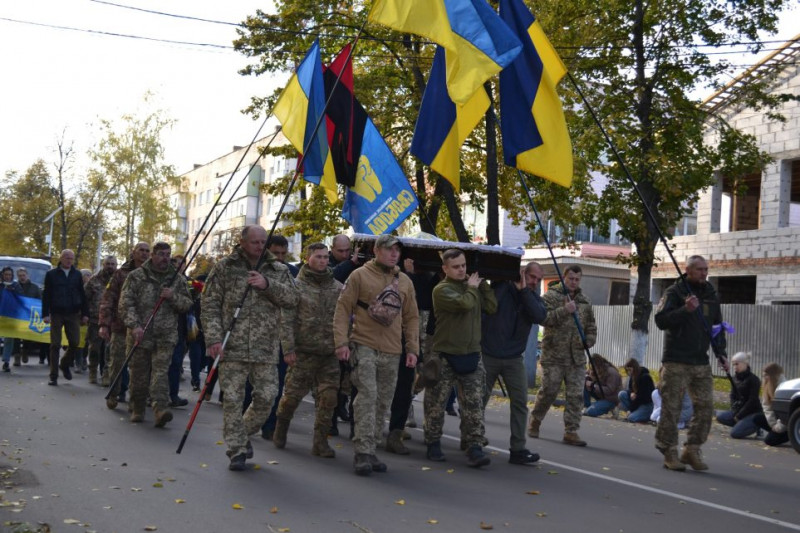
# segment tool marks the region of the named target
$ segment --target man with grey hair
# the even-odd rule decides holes
[[[42,307],[43,321],[50,326],[50,373],[48,385],[57,386],[59,368],[67,380],[73,379],[70,367],[74,362],[79,350],[80,336],[80,326],[89,322],[89,310],[81,273],[74,265],[76,256],[72,250],[66,249],[61,252],[58,265],[46,273],[42,298]],[[63,359],[59,361],[62,337],[62,327],[67,335],[68,349]]]
[[[246,470],[246,459],[253,458],[253,449],[249,437],[260,429],[266,420],[278,391],[278,378],[277,367],[280,343],[279,332],[282,308],[295,308],[299,298],[288,269],[266,249],[267,233],[263,227],[254,225],[243,228],[240,242],[229,255],[220,260],[210,273],[202,296],[201,313],[208,354],[212,358],[223,357],[219,364],[219,377],[221,389],[224,394],[223,413],[223,433],[232,472]],[[252,386],[252,400],[246,411],[242,412],[246,382]],[[222,345],[235,316],[236,322],[227,339],[227,344]]]
[[[713,379],[708,352],[709,345],[720,359],[721,365],[727,370],[725,329],[712,337],[711,326],[723,323],[719,298],[714,288],[708,281],[708,264],[702,256],[694,255],[687,259],[685,276],[666,289],[659,303],[655,316],[655,322],[658,328],[664,331],[663,368],[659,387],[662,399],[661,414],[655,435],[656,447],[664,456],[664,467],[671,470],[682,471],[689,465],[695,470],[706,470],[709,466],[703,461],[700,448],[706,441],[710,430],[713,413]],[[677,452],[678,440],[678,423],[684,391],[688,391],[695,412],[689,422],[687,440],[679,459]]]

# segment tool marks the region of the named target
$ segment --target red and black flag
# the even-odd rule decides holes
[[[360,156],[365,126],[368,118],[365,111],[354,95],[352,61],[349,60],[351,44],[347,44],[333,62],[324,71],[325,96],[329,101],[326,113],[327,121],[327,129],[330,151],[337,182],[351,188],[355,184],[356,170]],[[334,87],[340,72],[342,73],[339,83]]]

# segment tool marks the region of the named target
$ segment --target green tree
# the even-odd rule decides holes
[[[95,166],[90,176],[90,182],[97,186],[84,192],[90,195],[96,195],[99,200],[107,191],[111,191],[104,203],[105,210],[113,214],[106,217],[108,242],[107,247],[120,257],[124,257],[137,241],[151,242],[158,238],[169,238],[175,235],[171,227],[176,212],[162,192],[169,187],[176,187],[179,181],[172,166],[164,163],[164,148],[161,141],[162,133],[173,124],[173,120],[169,118],[161,110],[154,110],[143,116],[124,114],[118,124],[108,120],[101,120],[102,137],[96,149],[90,150],[90,156]]]
[[[565,2],[542,0],[536,6],[543,26],[560,29],[549,33],[557,47],[572,52],[564,57],[615,144],[656,219],[656,224],[668,237],[681,218],[694,209],[700,192],[713,184],[715,170],[734,178],[763,168],[769,158],[757,148],[754,138],[731,129],[722,117],[709,115],[690,94],[699,87],[713,86],[722,75],[731,71],[729,61],[713,59],[705,52],[742,41],[755,53],[759,50],[759,31],[774,32],[785,0],[702,1],[664,0],[657,2],[612,0]],[[647,340],[647,323],[652,310],[650,299],[651,273],[658,243],[658,230],[644,213],[644,207],[573,87],[562,83],[569,108],[581,108],[570,116],[576,152],[589,170],[603,173],[609,180],[596,205],[582,201],[586,217],[594,218],[600,231],[607,233],[612,220],[617,220],[621,236],[633,244],[631,262],[638,274],[634,303],[632,356],[642,358]],[[768,93],[764,84],[751,84],[736,97],[756,108],[773,109],[782,99]],[[716,130],[722,142],[712,147],[703,141],[709,129]]]
[[[0,212],[0,233],[3,237],[0,241],[0,254],[7,255],[46,257],[48,250],[46,239],[50,229],[49,224],[42,221],[58,207],[57,192],[44,160],[40,159],[32,164],[21,177],[14,171],[7,172],[0,186],[0,205],[4,206]]]

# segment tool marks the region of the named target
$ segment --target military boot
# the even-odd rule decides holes
[[[697,471],[708,470],[708,465],[702,460],[702,453],[699,445],[687,445],[684,446],[680,459],[680,463],[687,464]]]
[[[154,426],[158,428],[162,428],[166,426],[167,423],[173,419],[173,413],[168,409],[160,410],[162,409],[155,409],[154,411],[155,421]]]
[[[584,447],[588,444],[582,440],[576,432],[565,432],[562,441],[563,443],[580,447]]]
[[[327,432],[328,436],[339,436],[338,422],[338,418],[336,414],[334,413],[333,417],[332,415],[331,425]]]
[[[356,474],[362,476],[366,476],[370,474],[373,470],[372,465],[370,461],[370,457],[368,454],[356,453],[354,457],[354,469]]]
[[[116,408],[118,404],[118,401],[116,397],[112,396],[113,397],[109,397],[106,401],[107,408],[112,410]]]
[[[144,416],[143,412],[136,411],[132,411],[130,415],[130,422],[133,423],[140,423],[144,421]]]
[[[388,452],[400,455],[408,455],[410,452],[404,445],[402,441],[402,430],[395,429],[390,432],[387,438],[385,448]]]
[[[531,418],[529,425],[528,432],[528,436],[532,438],[539,438],[539,433],[540,429],[541,421]]]
[[[327,431],[324,429],[315,429],[313,439],[313,443],[311,451],[312,455],[327,458],[335,458],[335,452],[329,445],[327,439]]]
[[[89,370],[89,383],[92,384],[96,384],[97,382],[97,371],[96,367],[91,367]]]
[[[677,450],[673,448],[670,448],[663,452],[664,458],[663,466],[669,470],[680,471],[685,471],[686,467],[678,458]]]
[[[275,429],[273,435],[273,443],[276,448],[283,449],[286,445],[288,429],[290,424],[290,420],[283,418],[277,418]]]
[[[378,472],[383,473],[387,472],[388,468],[386,464],[379,460],[376,455],[372,454],[367,456],[373,472]]]

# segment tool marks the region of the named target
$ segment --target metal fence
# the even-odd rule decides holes
[[[761,369],[766,363],[775,362],[782,366],[787,379],[800,377],[800,306],[777,306],[734,304],[723,304],[722,310],[724,320],[735,328],[735,333],[727,336],[727,351],[729,356],[739,351],[748,351],[752,353],[751,368],[759,377]],[[633,318],[633,305],[627,306],[593,306],[598,328],[597,344],[590,351],[603,355],[619,367],[630,357],[631,325]],[[654,371],[660,368],[664,334],[655,325],[654,316],[650,315],[648,343],[643,365]],[[715,363],[712,367],[717,375],[725,374]]]

